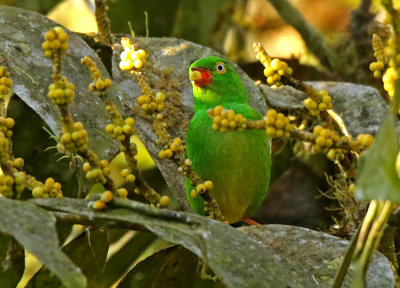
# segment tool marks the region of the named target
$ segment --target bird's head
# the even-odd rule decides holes
[[[248,103],[247,93],[243,85],[239,76],[236,71],[228,61],[222,58],[216,57],[207,57],[196,61],[189,67],[189,77],[192,82],[195,106],[201,106],[206,108],[210,108],[227,103],[231,103],[235,102],[240,103]]]

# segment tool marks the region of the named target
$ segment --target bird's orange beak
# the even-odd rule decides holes
[[[193,85],[200,87],[211,84],[212,82],[212,74],[209,70],[202,68],[192,67],[189,76],[190,80],[195,84]]]

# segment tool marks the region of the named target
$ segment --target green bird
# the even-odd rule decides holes
[[[210,192],[216,200],[225,219],[230,223],[234,223],[250,216],[258,209],[266,195],[269,183],[270,167],[270,140],[264,130],[255,130],[233,131],[224,133],[213,130],[213,120],[207,115],[207,110],[221,104],[226,109],[231,109],[237,114],[241,114],[248,120],[259,120],[263,117],[249,105],[247,92],[238,74],[227,60],[217,57],[207,57],[194,62],[189,68],[189,77],[192,81],[194,101],[194,115],[189,124],[186,135],[186,150],[187,156],[192,162],[192,166],[203,181],[209,180],[213,182],[214,187]],[[192,184],[186,178],[186,192],[188,200],[192,208],[197,214],[205,215],[202,197],[191,198]]]

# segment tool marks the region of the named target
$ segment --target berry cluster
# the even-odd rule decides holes
[[[172,157],[173,155],[173,153],[178,153],[176,152],[184,151],[184,145],[183,147],[181,138],[175,138],[171,144],[170,145],[168,149],[162,150],[160,151],[158,155],[160,159],[168,159]]]
[[[235,114],[234,110],[229,110],[225,109],[220,105],[217,106],[207,111],[207,112],[210,117],[213,118],[213,124],[212,128],[216,131],[224,132],[235,131],[244,131],[247,126],[246,122],[248,121],[240,114]]]
[[[284,115],[283,113],[279,113],[275,110],[273,109],[269,109],[266,115],[265,121],[266,127],[266,133],[273,138],[280,137],[290,138],[290,133],[293,129],[293,127],[290,123],[290,122],[289,118]]]
[[[58,105],[64,105],[71,104],[73,101],[75,94],[74,89],[75,91],[75,85],[72,83],[67,81],[67,78],[64,76],[57,80],[56,79],[55,83],[50,84],[49,87],[48,97],[50,98],[52,103]]]
[[[327,153],[327,158],[333,161],[340,161],[344,159],[346,151],[340,148],[331,148]]]
[[[14,174],[14,188],[15,192],[19,195],[24,191],[25,187],[25,180],[26,176],[25,172],[24,172],[21,171]],[[19,159],[21,159],[20,157]]]
[[[109,190],[107,190],[103,192],[101,196],[101,199],[96,201],[92,203],[92,208],[96,210],[103,210],[106,208],[106,204],[112,201],[114,197],[114,194]]]
[[[166,97],[164,92],[158,91],[160,92],[156,92],[154,96],[151,94],[139,96],[137,100],[138,105],[141,107],[142,111],[146,113],[151,112],[157,111],[160,112],[164,111],[165,107],[165,101]]]
[[[376,62],[372,62],[369,67],[372,72],[373,72],[373,76],[376,78],[381,78],[382,76],[382,71],[384,67],[388,60],[387,59],[384,52],[384,47],[383,43],[381,39],[377,34],[373,34],[372,44],[374,52],[374,55],[377,60]]]
[[[339,134],[335,131],[328,129],[324,128],[321,126],[315,126],[313,130],[313,132],[315,139],[313,145],[313,150],[318,153],[322,153],[327,154],[332,146],[333,146],[333,144],[339,141]]]
[[[372,144],[374,141],[374,139],[372,135],[368,134],[359,134],[356,139],[356,142],[355,142],[358,146],[360,150],[361,151],[362,151],[369,148]]]
[[[14,178],[10,175],[1,174],[0,177],[0,195],[1,195],[7,198],[12,198],[13,196],[13,190]]]
[[[321,113],[319,112],[325,111],[332,108],[332,102],[331,104],[332,98],[327,94],[329,93],[325,90],[320,90],[319,92],[310,87],[306,92],[309,98],[305,99],[304,102],[305,107],[309,110],[313,116],[317,116]]]
[[[93,92],[96,91],[102,91],[106,89],[107,88],[111,87],[112,83],[113,82],[109,79],[102,78],[101,74],[96,64],[90,57],[86,56],[85,57],[81,59],[81,63],[87,66],[93,80],[94,81],[89,84],[89,90]]]
[[[274,85],[278,87],[282,85],[281,78],[287,76],[291,75],[293,73],[293,69],[290,67],[288,67],[287,63],[276,58],[273,59],[268,61],[269,60],[262,58],[264,59],[259,59],[264,66],[265,66],[264,73],[265,77],[267,77],[267,83],[272,86]]]
[[[124,141],[126,139],[130,139],[130,137],[137,131],[132,127],[135,123],[134,119],[132,118],[128,118],[124,120],[122,125],[108,124],[105,128],[106,133],[111,134],[112,138],[116,139],[120,141]]]
[[[69,38],[68,34],[61,27],[57,26],[57,27],[50,29],[44,36],[45,40],[42,45],[42,49],[44,50],[44,56],[47,58],[54,58],[62,52],[66,51],[69,47],[67,42]]]
[[[134,183],[136,179],[135,175],[132,173],[131,169],[127,168],[123,169],[122,168],[120,175],[124,178],[126,182]]]
[[[214,186],[212,181],[206,181],[203,183],[201,183],[196,186],[194,190],[193,188],[191,191],[191,197],[194,198],[198,197],[199,195],[203,194],[207,191],[213,190]]]
[[[4,100],[5,94],[6,96],[9,92],[9,90],[13,83],[11,79],[9,78],[11,74],[8,72],[6,67],[2,66],[0,66],[0,100]]]
[[[3,132],[0,132],[0,164],[5,164],[10,158],[10,142]]]
[[[60,138],[60,142],[64,145],[66,149],[72,153],[81,153],[86,152],[89,141],[88,134],[87,130],[85,130],[82,123],[80,122],[76,122],[70,127],[63,127],[63,133]]]
[[[254,50],[256,53],[256,58],[265,66],[264,73],[265,77],[267,77],[267,83],[272,86],[273,85],[278,87],[282,85],[282,77],[288,76],[292,75],[293,71],[292,67],[288,67],[287,63],[278,59],[271,59],[267,54],[263,48],[260,43],[254,43],[253,46]]]
[[[3,132],[5,136],[9,138],[12,136],[12,132],[11,130],[13,127],[15,123],[14,119],[12,118],[6,118],[2,116],[0,116],[0,132]]]
[[[61,184],[57,182],[52,178],[47,178],[44,184],[45,185],[37,186],[32,190],[32,194],[34,198],[60,198],[64,195],[62,195]]]
[[[12,162],[12,166],[16,168],[18,170],[22,170],[22,169],[24,165],[24,160],[21,158],[15,158]]]
[[[123,188],[118,188],[117,191],[117,196],[120,198],[126,199],[128,195],[128,193],[127,189]]]
[[[85,162],[83,165],[83,169],[86,174],[86,178],[90,181],[95,183],[98,182],[104,184],[107,182],[106,178],[105,176],[109,175],[111,171],[109,166],[109,162],[106,160],[101,160],[100,163],[100,167],[92,167],[92,166],[89,162]]]
[[[135,50],[135,49],[132,43],[128,38],[124,37],[121,39],[121,43],[124,49],[120,56],[121,61],[120,62],[119,66],[121,70],[126,70],[141,69],[146,62],[146,53],[143,49]]]

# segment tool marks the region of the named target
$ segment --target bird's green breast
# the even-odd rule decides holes
[[[207,110],[203,109],[197,111],[189,124],[186,137],[186,149],[188,158],[192,161],[194,169],[204,181],[209,180],[213,181],[214,188],[211,192],[215,198],[226,220],[232,223],[239,221],[245,216],[249,216],[256,211],[262,202],[267,192],[269,181],[270,157],[270,144],[269,139],[264,130],[246,130],[242,132],[233,132],[221,133],[212,129],[212,120],[207,114]],[[232,104],[223,106],[227,109],[231,109],[251,120],[262,119],[248,104]],[[194,199],[190,197],[191,186],[187,179],[186,188],[190,204],[197,213],[204,215],[202,201],[199,196]]]

